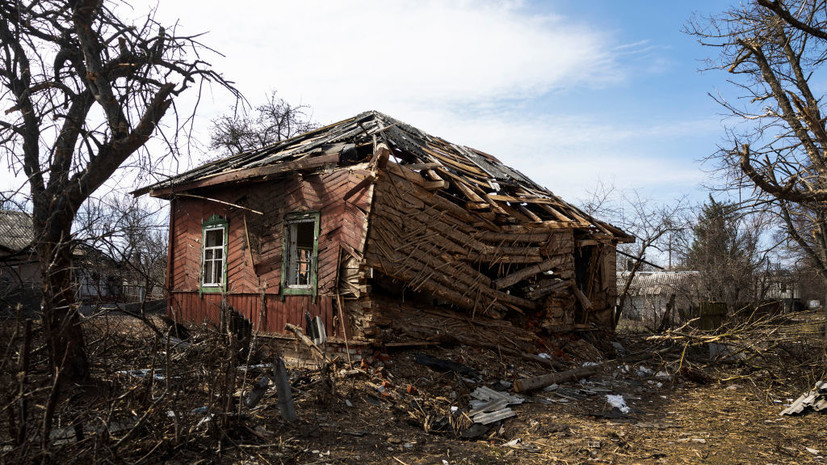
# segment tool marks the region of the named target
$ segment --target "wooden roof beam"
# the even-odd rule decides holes
[[[513,285],[523,280],[538,274],[551,270],[564,264],[567,257],[565,256],[556,256],[537,264],[526,267],[496,280],[492,281],[492,283],[496,289],[502,289]]]
[[[174,193],[223,184],[250,180],[254,178],[265,178],[290,172],[312,170],[326,165],[338,163],[339,159],[339,153],[308,157],[292,161],[244,169],[215,175],[174,186],[150,190],[150,195],[154,197],[167,198],[173,195]],[[146,190],[142,189],[132,193],[137,196],[146,193]]]

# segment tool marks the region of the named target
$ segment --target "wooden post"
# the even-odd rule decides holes
[[[336,295],[339,317],[342,327],[343,334],[346,348],[346,354],[349,366],[352,366],[352,362],[351,357],[349,350],[349,341],[347,331],[347,322],[345,321],[341,297],[337,289]]]

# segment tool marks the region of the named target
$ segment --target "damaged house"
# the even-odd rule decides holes
[[[171,201],[168,271],[169,315],[180,322],[218,321],[222,301],[249,319],[254,327],[270,333],[282,333],[287,323],[304,326],[306,313],[323,321],[328,339],[363,344],[432,340],[450,336],[465,342],[482,342],[474,328],[491,328],[516,349],[527,349],[523,328],[549,333],[596,327],[611,329],[616,295],[615,244],[634,240],[611,224],[596,220],[490,155],[433,136],[373,110],[270,146],[216,161],[136,191]]]

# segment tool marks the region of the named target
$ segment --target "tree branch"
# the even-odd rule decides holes
[[[773,12],[786,23],[799,30],[815,37],[825,40],[827,40],[827,32],[812,26],[795,18],[782,4],[780,0],[757,0],[757,3],[761,6]]]
[[[762,190],[776,198],[793,202],[822,202],[827,201],[827,190],[822,189],[805,192],[795,189],[795,183],[789,183],[783,187],[757,172],[751,163],[749,146],[745,144],[741,146],[740,155],[740,161],[739,165],[742,171]]]

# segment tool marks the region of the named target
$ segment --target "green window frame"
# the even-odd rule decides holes
[[[227,285],[227,267],[228,221],[217,215],[213,215],[202,223],[202,242],[200,288],[201,292],[225,292]]]
[[[320,227],[320,212],[301,212],[286,215],[284,224],[281,284],[282,295],[317,295],[318,242]]]

